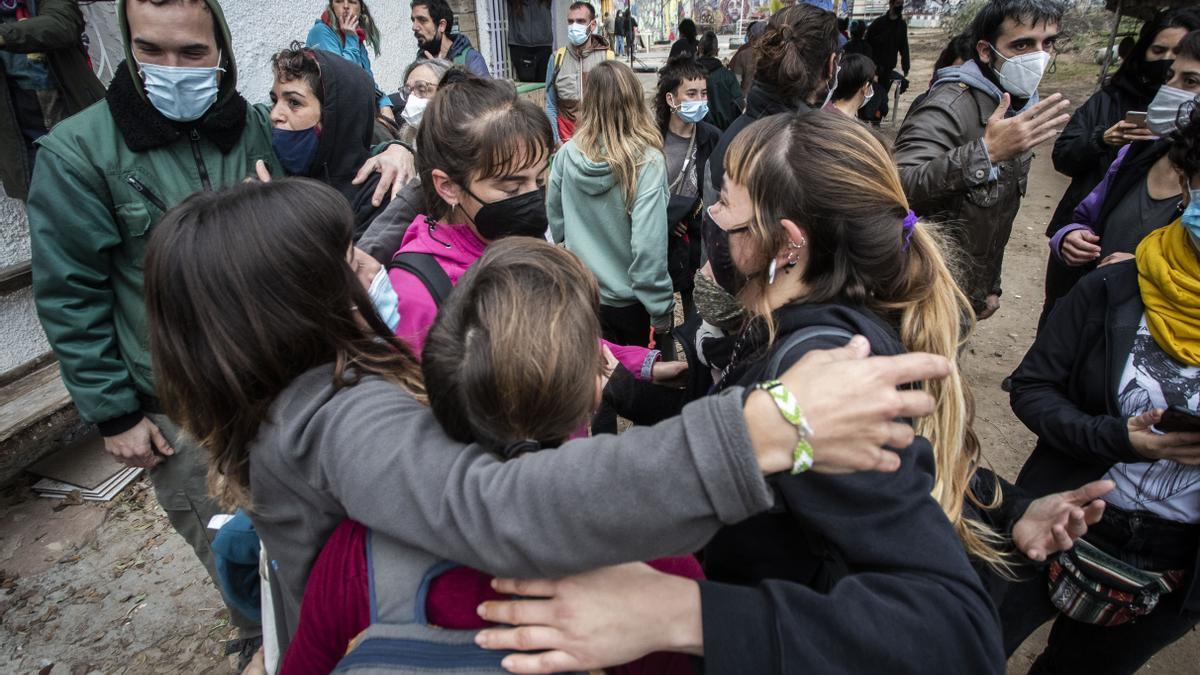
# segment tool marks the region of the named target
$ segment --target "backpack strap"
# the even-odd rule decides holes
[[[395,255],[387,266],[389,270],[396,269],[408,272],[418,278],[430,294],[436,306],[440,308],[444,303],[453,289],[453,285],[449,276],[432,254],[417,252],[400,252]]]
[[[467,50],[463,50],[453,58],[453,63],[459,66],[463,66],[466,64],[467,56]]]
[[[839,338],[847,343],[854,336],[844,329],[832,326],[811,326],[792,333],[775,348],[768,361],[766,369],[763,374],[763,379],[773,379],[779,376],[787,356],[792,353],[806,341],[821,337]]]
[[[557,91],[556,82],[561,70],[561,66],[566,54],[566,47],[562,47],[555,51],[553,58],[554,69],[553,70],[549,81],[547,85],[547,89],[553,89],[555,95],[557,95]]]

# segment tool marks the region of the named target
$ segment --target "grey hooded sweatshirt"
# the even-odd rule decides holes
[[[680,416],[652,427],[635,427],[624,433],[570,441],[561,447],[502,463],[480,445],[464,445],[447,437],[429,409],[397,385],[372,375],[351,386],[334,387],[333,365],[325,365],[299,376],[277,399],[250,450],[251,517],[281,583],[287,636],[296,630],[301,599],[313,562],[335,526],[349,517],[408,546],[499,576],[537,577],[567,575],[610,564],[685,554],[700,549],[723,524],[735,523],[770,507],[772,499],[751,447],[744,420],[740,388],[690,404]]]

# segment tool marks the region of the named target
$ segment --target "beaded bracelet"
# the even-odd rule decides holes
[[[802,412],[797,401],[791,392],[778,380],[771,380],[758,384],[756,388],[767,392],[786,421],[796,428],[799,441],[793,451],[793,465],[791,471],[793,475],[804,472],[812,468],[814,461],[814,451],[808,439],[812,436],[813,432]]]

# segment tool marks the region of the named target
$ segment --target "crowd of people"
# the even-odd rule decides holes
[[[27,198],[37,311],[77,408],[120,462],[147,469],[159,503],[220,588],[240,637],[229,645],[247,672],[614,672],[618,673],[877,672],[995,673],[1036,628],[1053,619],[1049,642],[1029,672],[1130,673],[1194,627],[1200,615],[1200,10],[1184,8],[1153,17],[1109,82],[1080,107],[1038,86],[1054,57],[1065,7],[1056,0],[989,0],[940,56],[929,88],[910,108],[892,144],[876,133],[892,86],[906,86],[911,61],[901,0],[871,24],[843,24],[821,4],[795,3],[748,27],[745,44],[723,63],[716,35],[685,19],[652,93],[623,61],[637,21],[575,1],[563,16],[568,44],[554,51],[543,0],[510,1],[516,70],[546,83],[544,107],[492,76],[444,0],[412,0],[412,30],[420,48],[392,94],[371,73],[384,39],[363,0],[330,0],[304,41],[278,45],[269,104],[249,104],[240,94],[231,37],[218,0],[117,0],[126,59],[105,92],[76,52],[83,20],[74,1],[0,3],[0,45],[11,113],[0,130],[25,140],[2,173],[8,195]],[[1050,224],[1045,309],[1035,342],[1006,383],[1015,414],[1039,439],[1014,483],[992,472],[975,428],[974,396],[958,368],[975,325],[999,310],[1004,253],[1036,149],[1052,141],[1055,167],[1073,179]],[[238,513],[216,534],[206,528],[215,514]]]

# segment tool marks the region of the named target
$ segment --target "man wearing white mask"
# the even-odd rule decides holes
[[[939,80],[921,103],[910,111],[898,134],[894,149],[904,188],[913,210],[922,216],[945,223],[945,230],[964,261],[958,279],[980,320],[990,317],[999,307],[1003,254],[1024,192],[1034,147],[1052,139],[1068,120],[1068,102],[1058,93],[1039,100],[1038,86],[1052,58],[1065,5],[1055,0],[992,0],[978,11],[971,29],[976,47],[975,58]]]
[[[570,139],[574,131],[577,111],[583,94],[588,72],[598,64],[615,57],[606,39],[595,32],[597,26],[595,9],[591,3],[579,1],[570,5],[567,15],[569,46],[560,48],[556,51],[547,68],[546,90],[546,112],[554,131],[556,143],[560,145]]]
[[[106,451],[123,464],[147,469],[157,497],[175,530],[187,540],[216,583],[207,525],[212,515],[225,512],[207,493],[205,455],[164,413],[155,388],[144,299],[143,255],[154,228],[164,213],[197,191],[219,189],[258,174],[284,175],[272,144],[272,127],[266,106],[249,106],[237,91],[237,67],[231,49],[231,35],[217,0],[119,0],[117,8],[126,59],[117,69],[104,99],[63,122],[42,138],[28,201],[35,301],[41,323],[60,364],[62,378],[83,420],[98,427]],[[412,155],[398,146],[366,162],[352,182],[362,184],[374,169],[384,173],[373,197],[378,204],[389,190],[398,190],[411,174]],[[246,662],[257,647],[258,623],[230,607],[231,622],[240,629]]]

